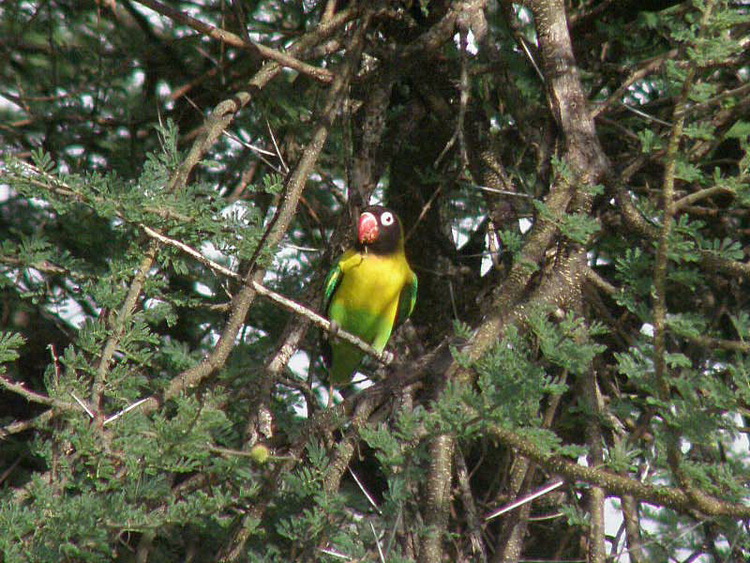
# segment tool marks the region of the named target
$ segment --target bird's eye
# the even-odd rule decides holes
[[[391,212],[385,211],[380,217],[381,224],[385,226],[389,226],[393,224],[394,222],[394,216]]]

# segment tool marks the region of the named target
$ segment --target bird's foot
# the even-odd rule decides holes
[[[389,365],[393,362],[395,358],[395,354],[389,351],[386,350],[382,352],[381,357],[382,360],[385,365]]]
[[[328,331],[329,335],[334,336],[339,332],[340,328],[339,324],[336,322],[331,320],[329,324],[329,326]]]

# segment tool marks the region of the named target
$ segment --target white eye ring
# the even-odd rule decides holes
[[[395,219],[394,220],[394,215],[390,212],[387,211],[381,214],[380,218],[381,224],[385,226],[389,226],[393,224]]]

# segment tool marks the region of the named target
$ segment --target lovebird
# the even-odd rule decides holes
[[[379,351],[383,351],[395,327],[409,317],[415,306],[417,295],[418,281],[406,258],[404,248],[404,235],[399,217],[391,210],[382,206],[368,206],[361,214],[358,221],[357,245],[343,254],[326,278],[324,298],[324,310],[327,317],[340,328],[359,337]],[[349,343],[329,337],[323,344],[323,356],[329,371],[330,382],[339,385],[348,383],[363,359],[364,353]]]

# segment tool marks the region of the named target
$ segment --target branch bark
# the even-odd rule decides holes
[[[284,67],[293,69],[314,79],[327,84],[332,82],[334,77],[331,71],[308,64],[286,53],[268,47],[259,43],[244,39],[231,32],[210,25],[156,0],[134,0],[137,2],[177,22],[184,24],[205,35],[231,46],[255,51],[262,57],[274,61]]]
[[[423,516],[426,528],[425,534],[420,544],[419,563],[438,563],[442,560],[442,547],[443,535],[447,527],[451,495],[452,459],[455,445],[453,436],[444,434],[432,439],[429,449],[430,455]]]
[[[497,440],[509,447],[516,449],[518,453],[537,463],[551,473],[556,473],[570,481],[580,481],[602,487],[611,495],[631,495],[638,498],[642,501],[667,507],[683,512],[699,511],[708,516],[727,516],[739,519],[750,519],[750,507],[742,504],[724,501],[711,497],[705,497],[699,507],[685,491],[673,487],[648,485],[634,479],[618,475],[602,469],[582,466],[561,456],[551,455],[537,448],[521,435],[503,427],[494,427],[491,432]]]

